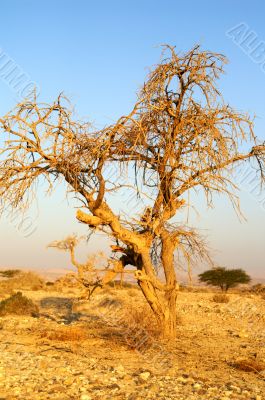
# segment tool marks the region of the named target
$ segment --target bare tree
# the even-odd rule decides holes
[[[97,288],[102,288],[114,279],[118,274],[122,275],[124,271],[122,265],[117,261],[109,259],[101,252],[90,255],[84,263],[79,262],[76,257],[76,248],[78,244],[83,238],[76,235],[72,235],[63,240],[51,242],[47,247],[69,252],[72,265],[76,268],[77,272],[68,273],[66,276],[66,280],[72,283],[75,282],[81,289],[85,289],[82,298],[89,300]],[[133,271],[125,271],[129,273]]]
[[[46,180],[51,191],[60,177],[66,181],[70,190],[78,197],[83,207],[77,211],[77,219],[86,224],[93,230],[97,229],[112,237],[117,244],[112,248],[122,268],[129,264],[136,268],[135,276],[142,291],[158,320],[165,337],[174,337],[176,333],[176,300],[178,289],[174,260],[181,254],[187,257],[190,262],[207,255],[203,241],[194,230],[178,225],[177,221],[182,209],[191,207],[189,193],[200,189],[204,193],[208,205],[213,205],[213,193],[225,194],[232,202],[235,208],[239,210],[237,188],[233,180],[236,169],[243,161],[252,160],[263,181],[265,147],[256,143],[249,116],[234,110],[224,102],[216,86],[226,60],[223,55],[203,51],[197,46],[185,54],[177,54],[173,48],[166,46],[161,62],[152,70],[139,93],[135,106],[129,114],[120,118],[116,123],[97,131],[88,124],[76,121],[64,98],[60,96],[52,105],[26,101],[18,105],[15,110],[0,119],[1,131],[1,143],[5,142],[0,156],[0,191],[2,208],[8,205],[27,207],[35,199],[38,181]],[[116,193],[117,199],[125,189],[130,193],[135,190],[143,208],[137,214],[125,215],[114,211],[109,200]],[[164,276],[157,275],[156,260],[162,268]],[[108,172],[112,166],[117,166],[115,175]],[[245,152],[243,144],[249,144],[250,151]]]

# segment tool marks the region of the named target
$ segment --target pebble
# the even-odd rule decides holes
[[[197,383],[195,383],[194,385],[193,383],[193,388],[196,390],[200,389],[202,387],[201,384]]]
[[[139,374],[139,377],[140,381],[145,382],[149,379],[151,375],[149,371],[145,371],[147,372],[143,372]]]
[[[80,398],[80,400],[91,400],[92,399],[91,396],[90,396],[87,394],[82,394]]]
[[[13,328],[8,331],[6,327],[11,325],[13,318],[5,318],[4,330],[0,331],[3,341],[0,340],[0,399],[33,400],[96,400],[146,400],[265,400],[263,396],[264,382],[255,374],[249,374],[231,369],[231,374],[226,373],[222,382],[218,374],[218,365],[211,354],[207,354],[213,361],[213,369],[209,375],[199,365],[188,368],[175,358],[175,364],[167,370],[156,370],[153,365],[147,363],[125,349],[121,348],[114,349],[113,354],[104,348],[104,342],[100,350],[94,349],[92,341],[86,348],[82,348],[82,343],[70,343],[57,341],[52,344],[38,339],[31,346],[23,345],[23,336],[14,337]],[[230,339],[238,346],[239,352],[246,352],[245,347],[239,347],[245,342],[248,346],[247,350],[252,349],[251,340],[234,339],[236,333],[230,335]],[[252,335],[243,330],[242,325],[232,330],[243,335]],[[19,336],[21,332],[17,326],[17,319],[13,320]],[[50,323],[43,318],[43,326]],[[14,343],[7,345],[3,342],[13,341]],[[51,321],[50,330],[56,324]],[[220,354],[223,362],[226,355]],[[235,358],[241,354],[234,353]],[[27,324],[33,324],[31,319]],[[27,331],[27,341],[30,336]],[[115,365],[115,356],[118,361]]]

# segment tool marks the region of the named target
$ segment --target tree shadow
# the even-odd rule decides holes
[[[53,309],[53,310],[58,312],[63,311],[69,311],[72,309],[73,303],[73,299],[58,297],[47,297],[40,300],[40,307],[46,309]]]

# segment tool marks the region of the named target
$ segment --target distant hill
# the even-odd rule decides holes
[[[22,271],[32,271],[36,273],[46,280],[49,281],[49,280],[54,281],[60,277],[70,272],[74,271],[74,268],[68,267],[70,268],[55,268],[57,267],[51,268],[44,268],[24,267],[17,266],[15,267],[5,266],[1,266],[0,269],[1,270],[15,269],[19,269]]]
[[[45,280],[49,280],[53,281],[66,274],[70,272],[75,271],[75,268],[70,266],[67,268],[59,268],[55,267],[43,268],[25,267],[13,266],[14,267],[6,266],[1,266],[0,270],[13,269],[20,269],[24,271],[33,271],[42,276]],[[177,278],[179,283],[185,284],[189,284],[188,274],[184,271],[177,271]],[[265,277],[261,278],[262,277],[252,277],[251,284],[252,285],[259,283],[265,284]],[[192,283],[195,285],[201,285],[198,279],[198,275],[194,274],[192,278]]]

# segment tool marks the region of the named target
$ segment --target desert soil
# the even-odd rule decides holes
[[[265,399],[265,371],[248,370],[244,371],[237,367],[240,360],[249,360],[254,362],[265,362],[265,300],[255,295],[230,294],[230,303],[218,304],[212,301],[213,293],[195,293],[181,292],[178,299],[178,333],[176,341],[170,344],[157,339],[155,324],[148,312],[144,313],[144,301],[140,292],[136,289],[108,289],[99,292],[88,302],[76,303],[77,292],[23,291],[25,295],[34,300],[40,307],[40,317],[5,316],[0,319],[0,399],[42,400],[50,399],[71,400],[144,399],[187,400],[208,399],[215,400],[244,399],[261,400]]]

